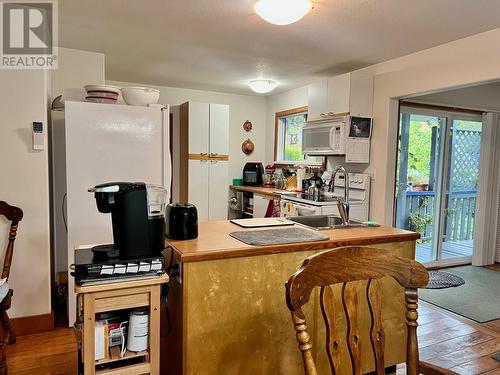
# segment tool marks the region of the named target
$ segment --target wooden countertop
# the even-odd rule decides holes
[[[280,197],[279,192],[286,192],[286,190],[281,190],[281,189],[265,187],[255,186],[240,186],[230,185],[230,188],[234,190],[246,192],[250,192],[255,194],[264,196],[278,198]]]
[[[318,232],[331,238],[325,241],[262,246],[256,246],[248,245],[230,236],[230,232],[249,230],[257,230],[276,229],[280,227],[246,229],[227,221],[213,221],[199,224],[199,235],[197,239],[189,240],[172,240],[168,242],[180,257],[182,262],[189,262],[240,257],[307,250],[318,250],[341,246],[358,245],[365,245],[416,240],[420,237],[419,233],[411,232],[386,226],[323,230]]]

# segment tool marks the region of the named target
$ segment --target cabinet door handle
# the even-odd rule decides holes
[[[329,117],[330,116],[334,116],[336,114],[333,112],[328,112]]]
[[[219,161],[217,160],[211,160],[211,163],[216,163]]]
[[[201,159],[200,162],[202,163],[206,163],[209,161],[206,159]]]
[[[213,157],[217,156],[219,154],[217,153],[210,153],[210,156]]]
[[[200,153],[201,157],[202,156],[208,155],[208,153]]]
[[[321,118],[322,117],[326,116],[326,114],[324,113],[320,113]]]

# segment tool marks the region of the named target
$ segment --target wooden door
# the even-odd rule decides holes
[[[210,160],[209,163],[209,177],[208,200],[208,205],[209,211],[208,218],[210,221],[217,220],[227,220],[228,206],[228,161]]]
[[[188,146],[189,154],[199,154],[208,155],[209,149],[209,104],[207,103],[189,102],[188,139],[189,144]]]
[[[211,157],[229,154],[229,106],[222,104],[210,104],[210,123],[209,127],[210,131],[209,142],[210,146],[209,151]]]
[[[198,222],[208,221],[209,217],[209,160],[189,160],[189,173],[188,201],[196,206],[198,213]]]

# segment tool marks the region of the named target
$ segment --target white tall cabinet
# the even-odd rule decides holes
[[[227,220],[229,144],[229,106],[222,104],[188,102],[180,105],[180,200],[194,204],[197,208],[199,221]]]

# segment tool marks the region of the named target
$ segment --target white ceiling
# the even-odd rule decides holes
[[[250,94],[246,84],[249,80],[261,77],[276,80],[279,84],[277,92],[300,86],[321,77],[349,71],[485,31],[500,27],[500,0],[448,0],[314,0],[315,7],[302,21],[286,26],[275,26],[267,23],[253,12],[253,0],[59,0],[60,46],[106,53],[106,78],[112,80]]]

